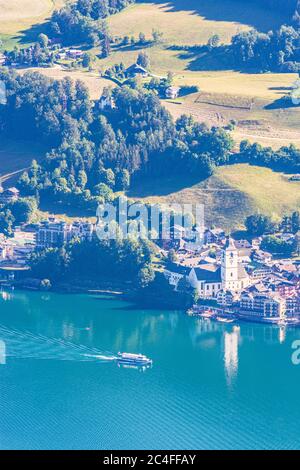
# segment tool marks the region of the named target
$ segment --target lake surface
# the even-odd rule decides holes
[[[0,449],[204,449],[273,448],[300,449],[300,401],[299,397],[300,367],[291,364],[292,342],[300,337],[300,330],[244,323],[238,326],[218,324],[186,316],[182,312],[141,310],[119,300],[90,296],[16,292],[0,295],[0,403]],[[143,371],[120,368],[113,362],[96,360],[95,355],[109,356],[119,351],[142,352],[154,360],[153,368]]]

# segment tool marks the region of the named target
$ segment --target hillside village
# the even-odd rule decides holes
[[[262,319],[278,321],[300,322],[300,258],[279,258],[261,249],[262,237],[257,237],[250,239],[234,239],[226,234],[222,228],[195,227],[190,230],[176,224],[171,228],[169,240],[157,240],[164,275],[175,292],[189,291],[195,295],[198,300],[193,312],[207,314],[208,308],[211,315],[228,313],[249,319]],[[25,285],[30,285],[26,280],[30,279],[30,258],[33,253],[50,248],[60,248],[76,239],[91,241],[96,235],[96,224],[82,220],[68,222],[51,217],[36,223],[30,223],[15,227],[10,238],[0,233],[0,276],[3,284],[14,283],[15,279],[25,279]],[[292,233],[284,230],[276,234],[277,238],[295,245],[299,256],[300,248],[300,232]],[[9,188],[0,193],[0,204],[4,205],[19,199],[19,191],[15,188]],[[40,282],[36,280],[33,284],[36,288]]]
[[[172,239],[158,245],[163,273],[174,291],[191,290],[196,291],[201,305],[205,308],[211,303],[216,309],[237,309],[246,316],[279,318],[286,315],[291,318],[300,314],[299,297],[300,269],[299,258],[279,258],[261,249],[262,237],[249,238],[241,240],[230,238],[223,228],[195,228],[193,233],[187,233],[183,227],[174,227]],[[179,76],[174,78],[173,73],[162,67],[164,74],[151,68],[150,59],[157,54],[156,48],[161,49],[160,53],[170,52],[176,45],[164,44],[164,32],[154,28],[150,36],[142,31],[131,36],[122,33],[109,35],[106,31],[94,40],[93,34],[87,38],[92,42],[64,43],[64,29],[61,24],[61,30],[49,36],[42,33],[35,38],[36,42],[25,47],[6,50],[0,53],[0,65],[19,70],[35,67],[52,69],[56,67],[69,72],[78,68],[87,71],[104,62],[97,71],[97,76],[121,87],[128,82],[134,85],[140,81],[145,89],[151,90],[163,100],[173,101],[172,105],[179,107],[183,105],[177,98],[191,94],[197,105],[206,105],[205,101],[217,109],[218,125],[225,125],[224,129],[234,131],[237,124],[243,125],[253,121],[242,118],[237,123],[232,119],[222,122],[219,111],[239,109],[243,103],[243,96],[234,96],[234,102],[227,102],[226,94],[222,93],[222,102],[217,102],[216,98],[204,92],[204,99],[196,78],[197,69],[193,75],[193,82],[183,83]],[[29,260],[32,253],[43,249],[60,247],[74,239],[91,240],[95,235],[95,225],[80,219],[71,223],[51,217],[38,223],[15,226],[10,237],[1,234],[0,269],[4,278],[18,276],[29,271]],[[230,23],[231,33],[223,45],[223,35],[212,34],[204,39],[199,37],[199,44],[194,46],[190,42],[194,38],[188,38],[187,45],[179,45],[179,50],[191,55],[196,51],[203,58],[219,50],[224,53],[231,40],[231,47],[244,40],[249,37],[257,46],[258,40],[267,41],[267,34],[260,36],[257,32],[249,30],[249,25],[243,25],[242,32],[236,30],[236,25]],[[283,81],[287,86],[278,87],[268,83],[268,90],[279,91],[284,111],[290,107],[296,114],[298,106],[297,100],[300,83],[296,78],[300,73],[297,63],[299,48],[293,45],[293,54],[283,48],[286,60],[275,65],[276,72],[289,71],[291,82]],[[94,107],[107,115],[116,108],[113,96],[107,88]],[[0,195],[0,205],[5,206],[18,200],[20,196],[19,188],[11,187],[4,190]],[[288,229],[275,233],[278,239],[297,245],[299,254],[299,233],[291,233]],[[270,72],[274,72],[274,64],[269,64],[256,71],[268,82]],[[275,33],[290,38],[291,45],[296,39],[294,30],[283,27]],[[252,112],[256,99],[248,97],[246,113]],[[288,176],[289,182],[299,182],[299,174]],[[115,59],[115,54],[123,54],[126,60],[119,63]],[[118,18],[115,10],[111,16],[116,22]],[[251,64],[251,54],[243,59]],[[53,21],[61,16],[56,12]],[[257,150],[249,145],[249,152]],[[113,57],[113,64],[109,60],[109,56]],[[75,13],[67,8],[68,14]],[[90,17],[90,25],[95,25]],[[274,36],[270,32],[269,41]]]
[[[258,237],[251,240],[235,240],[231,237],[227,237],[222,229],[205,229],[199,235],[199,229],[194,233],[200,246],[195,252],[190,251],[190,241],[186,242],[184,235],[181,241],[181,246],[176,253],[177,263],[169,263],[166,268],[165,274],[170,283],[176,290],[180,290],[186,281],[196,291],[201,303],[204,307],[195,306],[197,312],[208,309],[212,312],[236,311],[238,315],[250,319],[287,317],[291,319],[300,315],[300,264],[299,259],[275,259],[271,253],[260,250],[262,237]],[[295,239],[299,246],[300,234],[281,233],[277,236],[287,240]]]

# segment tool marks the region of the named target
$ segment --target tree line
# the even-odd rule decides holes
[[[138,239],[132,238],[101,241],[95,238],[91,241],[81,241],[76,239],[61,248],[50,248],[36,252],[32,256],[30,262],[33,276],[40,279],[49,279],[52,285],[62,282],[89,281],[100,283],[105,281],[115,283],[116,279],[121,283],[130,282],[135,288],[143,288],[154,280],[154,274],[151,263],[152,262],[153,250],[151,243],[143,239]]]
[[[279,30],[262,33],[254,29],[250,31],[242,32],[236,35],[232,39],[230,49],[234,66],[244,69],[250,69],[262,71],[287,72],[300,72],[300,49],[299,45],[300,35],[300,30],[291,26],[282,25]]]
[[[235,158],[235,162],[246,163],[269,168],[275,171],[281,171],[287,173],[300,173],[300,150],[295,147],[295,145],[284,146],[277,150],[275,150],[270,147],[264,147],[257,143],[251,144],[248,140],[243,140],[240,144],[240,153]]]
[[[212,174],[215,166],[228,163],[233,144],[232,139],[227,131],[221,128],[208,129],[205,125],[197,123],[190,117],[183,116],[174,122],[170,114],[161,104],[156,94],[141,87],[133,88],[125,86],[105,93],[111,94],[115,106],[105,111],[101,110],[98,101],[94,104],[89,98],[88,91],[82,82],[65,78],[60,81],[54,80],[35,72],[28,72],[21,76],[12,71],[1,71],[0,78],[6,82],[7,94],[7,105],[0,108],[0,127],[2,135],[9,136],[15,139],[41,140],[49,150],[43,162],[39,166],[35,161],[30,170],[22,175],[19,186],[24,195],[35,195],[37,191],[44,197],[52,199],[62,198],[72,204],[79,203],[97,203],[99,198],[107,200],[111,199],[114,191],[128,189],[132,181],[141,178],[187,174],[202,179]]]
[[[195,122],[192,117],[183,115],[175,121],[163,106],[155,93],[133,83],[133,87],[125,86],[104,92],[105,99],[114,104],[103,110],[99,101],[95,103],[90,100],[88,90],[82,82],[67,78],[57,81],[36,72],[28,72],[21,76],[13,71],[1,71],[0,78],[6,82],[7,96],[7,105],[0,108],[0,131],[3,136],[31,141],[40,140],[48,151],[44,160],[39,164],[34,162],[29,170],[23,173],[18,184],[23,196],[35,196],[39,194],[42,199],[80,206],[94,210],[99,202],[113,200],[115,191],[127,191],[130,186],[148,178],[190,176],[201,181],[214,173],[214,168],[221,165],[242,162],[269,167],[277,171],[300,172],[300,151],[293,146],[283,147],[278,151],[245,141],[241,142],[239,154],[233,153],[233,141],[229,132],[222,128],[213,127],[209,129],[206,125]]]
[[[261,236],[263,237],[261,245],[261,249],[277,255],[290,257],[295,253],[299,254],[300,246],[300,240],[295,237],[289,240],[285,240],[275,235],[279,232],[284,233],[290,233],[296,235],[300,230],[300,211],[295,211],[290,214],[284,215],[280,221],[276,222],[269,216],[261,214],[249,215],[245,221],[246,230],[251,237],[256,236]]]
[[[64,8],[53,12],[50,22],[50,31],[51,37],[59,39],[64,44],[87,44],[91,46],[98,45],[102,40],[104,48],[107,54],[109,47],[109,37],[107,25],[105,19],[109,16],[118,12],[135,1],[133,0],[78,0],[72,3],[68,3]]]

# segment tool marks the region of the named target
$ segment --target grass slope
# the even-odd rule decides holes
[[[169,70],[177,72],[187,69],[194,60],[193,54],[184,53],[180,46],[192,46],[196,44],[205,44],[213,34],[218,34],[223,43],[229,43],[233,35],[244,30],[248,30],[254,27],[261,31],[267,31],[283,23],[285,19],[279,15],[264,9],[248,1],[224,0],[150,0],[140,2],[111,17],[109,21],[110,31],[116,36],[132,35],[138,37],[139,32],[144,32],[147,37],[151,36],[152,29],[157,29],[164,33],[164,44],[151,50],[151,57],[154,70],[158,72]],[[131,48],[117,52],[107,61],[115,63],[120,57],[127,63],[131,61],[135,53]],[[169,49],[173,45],[179,46],[179,50]]]
[[[264,109],[269,105],[287,93],[291,85],[297,78],[297,74],[249,74],[228,70],[219,71],[220,63],[208,64],[195,48],[185,50],[183,46],[192,46],[206,43],[209,37],[218,33],[223,43],[228,43],[233,35],[241,31],[250,29],[254,27],[261,31],[267,31],[287,21],[284,14],[275,13],[266,7],[261,7],[248,1],[243,2],[234,0],[172,0],[168,2],[161,0],[151,0],[137,3],[109,19],[110,31],[117,36],[132,35],[136,37],[142,30],[149,39],[153,28],[164,32],[164,42],[160,45],[145,49],[150,56],[153,73],[164,76],[169,70],[175,74],[175,84],[180,86],[187,85],[198,85],[205,99],[196,94],[165,104],[175,118],[183,113],[192,114],[198,122],[204,121],[212,125],[225,125],[231,120],[236,120],[238,124],[235,134],[236,141],[247,139],[277,148],[292,142],[300,147],[300,133],[299,128],[300,108],[290,108]],[[103,69],[115,63],[124,62],[127,66],[136,60],[138,49],[129,46],[114,49],[109,58],[99,61],[99,66]],[[252,103],[252,109],[239,109],[245,102]]]
[[[24,34],[26,38],[27,33],[26,32],[31,30],[36,34],[38,34],[39,30],[50,16],[54,9],[62,7],[66,0],[0,0],[0,37],[2,40],[5,48],[11,49],[19,42],[23,42]]]
[[[81,70],[65,70],[58,66],[50,68],[30,68],[24,69],[20,72],[23,73],[30,71],[33,72],[39,72],[48,77],[53,79],[60,80],[65,77],[69,77],[73,80],[79,80],[83,82],[89,90],[90,98],[93,100],[99,99],[102,94],[103,88],[108,87],[114,88],[116,84],[109,80],[100,77],[98,73]]]
[[[300,210],[300,182],[290,182],[287,176],[268,169],[244,164],[232,165],[218,168],[215,175],[200,183],[189,181],[180,181],[180,187],[178,181],[166,180],[146,183],[131,192],[130,196],[139,199],[144,199],[150,202],[192,204],[201,203],[205,205],[205,215],[208,225],[215,224],[232,230],[241,228],[246,217],[251,213],[259,212],[277,217],[296,209]]]

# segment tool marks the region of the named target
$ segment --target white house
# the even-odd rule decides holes
[[[187,280],[190,270],[190,268],[181,265],[173,264],[171,265],[170,265],[165,269],[164,274],[170,285],[174,287],[176,291],[179,283],[182,279],[186,278]]]
[[[67,56],[73,59],[77,59],[82,57],[84,53],[82,50],[78,49],[70,49],[66,51]]]
[[[178,98],[180,90],[180,88],[179,87],[171,86],[167,88],[165,92],[166,98],[171,99],[173,99]]]
[[[103,111],[103,110],[108,109],[112,109],[115,107],[115,103],[113,97],[110,95],[104,96],[106,95],[102,95],[99,100],[98,103],[99,109]]]

